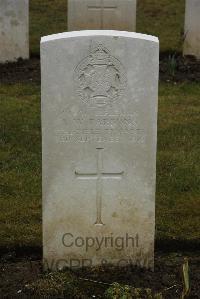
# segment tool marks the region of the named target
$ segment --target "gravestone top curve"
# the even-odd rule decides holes
[[[155,36],[149,35],[133,32],[124,31],[110,30],[83,30],[81,31],[74,31],[61,33],[45,36],[41,38],[41,43],[52,41],[60,39],[68,38],[79,37],[84,36],[82,37],[97,36],[107,36],[132,38],[150,41],[159,43],[159,39]]]

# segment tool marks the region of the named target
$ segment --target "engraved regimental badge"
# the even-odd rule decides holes
[[[110,106],[122,96],[126,86],[126,77],[125,73],[124,68],[120,61],[116,58],[111,55],[108,49],[107,49],[100,43],[96,48],[92,49],[89,56],[82,60],[76,68],[75,71],[75,79],[76,89],[80,98],[91,107],[95,107],[98,108],[103,107]]]

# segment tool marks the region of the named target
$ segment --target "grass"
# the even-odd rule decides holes
[[[40,44],[40,40],[41,36],[67,31],[67,0],[31,0],[30,3],[30,43],[31,53],[36,56],[39,55]]]
[[[157,215],[156,213],[158,238],[169,239],[177,239],[188,240],[200,238],[199,223],[200,195],[200,140],[199,136],[200,128],[200,120],[199,116],[200,110],[199,104],[200,90],[200,86],[196,84],[183,83],[178,85],[165,84],[161,84],[160,89],[159,114],[158,131],[157,179]]]
[[[18,85],[1,86],[0,91],[0,98],[2,110],[1,121],[1,127],[3,131],[1,142],[2,151],[0,155],[1,165],[1,198],[0,196],[1,208],[0,219],[2,236],[1,237],[1,245],[5,246],[14,244],[19,245],[39,245],[41,242],[41,166],[40,118],[39,97],[39,86],[31,85],[26,85],[16,84]]]
[[[159,36],[160,42],[161,52],[182,52],[184,18],[185,0],[142,0],[138,1],[137,14],[137,32],[138,32]],[[30,0],[30,46],[32,55],[39,55],[39,44],[41,36],[47,35],[60,32],[67,31],[67,0]]]
[[[186,82],[177,85],[170,83],[160,83],[158,135],[157,171],[156,214],[157,239],[166,240],[172,239],[179,240],[196,240],[200,239],[199,221],[200,199],[200,166],[199,159],[200,155],[199,140],[200,123],[199,118],[200,109],[199,105],[200,87],[197,83],[190,84]],[[2,170],[0,176],[2,190],[0,198],[0,219],[1,227],[0,246],[8,247],[23,246],[41,246],[41,148],[40,123],[40,87],[32,83],[26,84],[0,85],[1,116],[0,120],[3,131],[1,143],[2,150],[0,156]]]
[[[160,52],[182,52],[183,36],[184,22],[185,4],[185,0],[142,0],[138,2],[137,27],[137,31],[143,33],[158,36],[160,43]]]

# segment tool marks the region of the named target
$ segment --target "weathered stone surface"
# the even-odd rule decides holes
[[[68,31],[83,30],[97,30],[102,29],[111,30],[136,31],[136,0],[68,0]]]
[[[0,0],[0,61],[1,63],[9,61],[15,61],[19,58],[25,59],[29,58],[29,0]]]
[[[184,55],[192,55],[200,59],[200,0],[186,0],[185,17],[185,32],[184,51]]]
[[[42,93],[42,125],[43,147],[43,227],[44,257],[45,267],[56,269],[66,266],[70,267],[88,265],[97,265],[105,262],[121,266],[132,263],[142,267],[153,268],[155,208],[156,146],[157,124],[158,66],[159,47],[157,38],[140,34],[115,31],[81,31],[43,37],[41,43]]]

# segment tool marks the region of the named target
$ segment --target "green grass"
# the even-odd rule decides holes
[[[157,211],[156,216],[158,237],[162,239],[166,238],[187,240],[200,238],[200,225],[199,221],[200,199],[200,139],[199,135],[200,129],[200,108],[199,104],[200,92],[200,85],[196,84],[183,83],[178,85],[166,84],[161,84],[160,89],[159,111],[158,132],[157,176]]]
[[[0,237],[1,245],[33,245],[41,243],[41,151],[40,122],[39,90],[39,86],[31,85],[24,85],[18,84],[16,85],[6,85],[0,87],[1,114],[1,127],[3,131],[1,135],[1,146],[2,150],[0,154],[1,168],[2,170],[0,175],[1,183],[1,192],[0,203],[1,207],[0,218],[2,236]]]
[[[67,0],[31,0],[30,3],[30,43],[31,53],[35,55],[39,55],[40,43],[40,38],[43,36],[60,32],[64,32],[67,31]]]
[[[183,39],[182,35],[184,23],[184,14],[185,0],[142,0],[138,1],[137,18],[137,32],[138,32],[159,36],[160,42],[161,52],[171,51],[172,52],[182,52],[182,47]],[[31,53],[35,55],[39,55],[39,44],[41,36],[67,31],[67,0],[30,0],[30,41]]]
[[[185,4],[185,0],[142,0],[138,2],[137,27],[137,31],[143,33],[158,36],[160,43],[160,48],[161,52],[182,52],[183,36],[184,22]]]
[[[199,84],[183,83],[179,85],[160,83],[158,134],[157,175],[156,216],[157,239],[168,240],[168,239],[195,240],[200,239],[199,219],[200,201],[199,197],[200,191],[200,165],[199,161],[200,157],[199,139],[200,123],[199,119],[200,111],[199,103],[200,89]],[[3,130],[1,145],[2,150],[0,156],[2,170],[0,176],[2,189],[0,200],[0,218],[1,228],[0,245],[9,247],[16,246],[41,246],[41,147],[40,124],[40,86],[30,83],[26,84],[4,85],[0,86],[1,115],[0,119]]]

